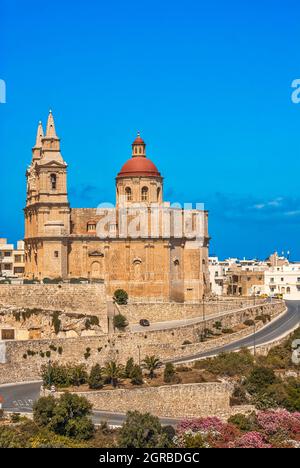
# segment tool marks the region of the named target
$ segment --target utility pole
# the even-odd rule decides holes
[[[254,363],[256,360],[256,324],[254,320],[254,327],[253,342],[254,359]]]

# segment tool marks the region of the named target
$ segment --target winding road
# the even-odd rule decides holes
[[[172,361],[173,363],[188,362],[216,355],[222,352],[226,352],[235,351],[243,347],[253,347],[255,342],[255,346],[263,345],[275,341],[288,334],[300,325],[300,301],[287,301],[287,312],[280,316],[269,324],[254,334],[233,343],[220,347],[214,349],[204,353],[200,353],[196,354]],[[0,394],[3,398],[3,408],[8,411],[17,412],[31,412],[34,401],[39,397],[41,382],[29,382],[25,383],[0,385]],[[125,414],[112,413],[101,411],[94,411],[93,418],[95,423],[105,420],[112,426],[120,426],[125,418]],[[174,425],[178,421],[175,419],[161,418],[161,422],[165,425],[169,424]]]
[[[172,360],[173,363],[188,362],[203,358],[211,357],[224,352],[236,351],[244,347],[247,348],[255,348],[253,347],[267,344],[276,341],[282,337],[286,336],[300,325],[300,301],[286,301],[287,311],[276,319],[258,331],[244,338],[224,346],[215,348],[209,351],[195,354],[180,359]]]

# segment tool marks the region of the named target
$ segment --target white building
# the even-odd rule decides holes
[[[284,299],[300,300],[300,263],[290,263],[289,265],[277,266],[270,267],[265,273],[265,293],[269,295],[282,294]]]
[[[24,274],[25,262],[24,241],[18,241],[16,250],[13,244],[8,244],[6,239],[0,237],[0,277],[11,278],[21,278]]]

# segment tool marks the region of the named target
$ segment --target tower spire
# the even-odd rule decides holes
[[[43,128],[41,120],[38,125],[36,137],[36,141],[34,146],[32,150],[32,155],[33,153],[32,160],[34,161],[39,160],[41,157],[42,144],[42,140],[44,137],[44,133]]]
[[[46,133],[42,140],[42,160],[44,164],[47,161],[54,160],[58,161],[63,162],[63,159],[60,153],[60,140],[56,133],[54,118],[51,110],[50,109],[47,122]]]
[[[54,118],[51,110],[50,109],[47,124],[46,133],[46,137],[49,138],[57,139],[57,137],[55,127]]]
[[[41,148],[42,146],[42,138],[44,137],[44,133],[42,123],[40,120],[38,126],[37,130],[36,141],[34,148]]]

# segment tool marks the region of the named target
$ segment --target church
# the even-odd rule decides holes
[[[164,201],[163,178],[157,167],[146,155],[146,145],[139,133],[132,145],[132,155],[116,175],[116,207],[72,208],[68,200],[67,165],[60,152],[60,140],[57,136],[53,114],[50,110],[45,133],[41,121],[38,126],[36,142],[32,150],[32,161],[26,172],[27,184],[27,196],[25,210],[25,278],[41,281],[46,278],[67,280],[83,278],[92,281],[104,281],[109,297],[119,288],[126,290],[131,299],[188,302],[200,302],[210,291],[208,264],[209,235],[208,230],[208,213],[203,209],[184,209]]]

